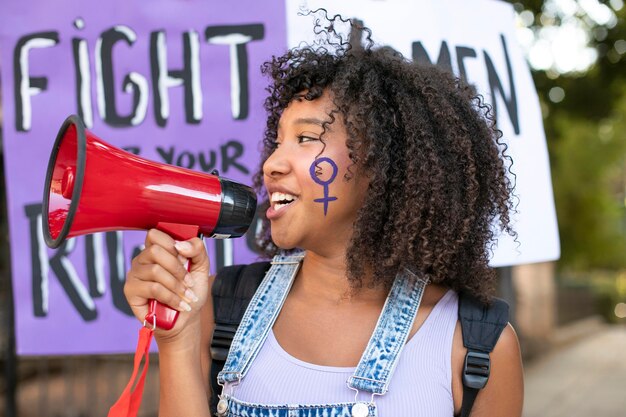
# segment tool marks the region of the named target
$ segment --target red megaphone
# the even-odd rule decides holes
[[[145,230],[158,227],[180,241],[202,235],[218,238],[240,237],[244,234],[252,221],[256,208],[256,195],[250,187],[219,177],[165,164],[157,163],[113,147],[86,130],[81,120],[73,115],[65,120],[58,133],[48,165],[43,198],[43,229],[45,241],[50,248],[57,248],[68,238],[91,233],[119,230]],[[155,316],[149,319],[150,323],[167,330],[174,326],[178,312],[155,302]]]

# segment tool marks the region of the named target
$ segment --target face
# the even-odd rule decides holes
[[[345,249],[351,235],[356,214],[364,199],[368,183],[367,178],[350,159],[346,143],[347,135],[343,120],[339,114],[334,114],[335,120],[324,129],[322,123],[331,120],[330,113],[334,107],[328,93],[313,101],[295,100],[285,109],[280,119],[277,135],[277,147],[263,165],[264,179],[271,205],[266,214],[271,223],[271,232],[273,240],[279,247],[287,249],[297,247],[321,253]],[[350,180],[344,179],[349,170]],[[320,138],[324,131],[323,142]]]

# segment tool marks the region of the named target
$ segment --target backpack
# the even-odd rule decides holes
[[[218,398],[222,387],[217,384],[217,376],[224,366],[232,341],[240,322],[251,299],[270,267],[270,262],[259,262],[248,265],[240,265],[225,267],[217,274],[212,289],[215,325],[210,351],[212,360],[210,371],[210,378],[212,393],[210,405],[212,414],[216,413]],[[502,331],[509,321],[509,305],[504,301],[495,297],[488,307],[467,293],[460,293],[458,314],[462,329],[463,343],[467,349],[462,376],[463,384],[463,399],[460,417],[468,417],[479,390],[486,386],[490,372],[490,353],[493,349]]]

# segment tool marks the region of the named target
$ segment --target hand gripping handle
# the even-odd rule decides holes
[[[153,299],[149,302],[149,311],[144,319],[144,323],[146,323],[164,330],[170,330],[175,325],[179,311],[173,309]],[[202,237],[199,233],[200,226],[195,225],[159,222],[155,228],[169,235],[173,238],[181,241],[190,239],[194,237]],[[191,263],[187,262],[187,270],[189,271],[191,267]]]

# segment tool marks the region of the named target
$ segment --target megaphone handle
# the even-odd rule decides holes
[[[170,330],[175,324],[179,312],[153,299],[149,302],[149,311],[145,318],[145,322],[164,330]],[[191,225],[172,223],[161,222],[156,225],[157,229],[169,235],[176,240],[187,240],[199,236],[200,227],[197,225]],[[187,271],[191,268],[190,262],[187,262]]]

